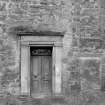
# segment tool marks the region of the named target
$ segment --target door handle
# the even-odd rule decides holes
[[[37,81],[41,78],[40,77],[39,75],[33,75],[33,80]]]

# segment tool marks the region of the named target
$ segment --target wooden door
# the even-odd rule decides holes
[[[30,71],[32,71],[31,74],[31,78],[32,82],[31,85],[32,83],[31,88],[31,94],[36,96],[37,95],[48,94],[48,96],[51,92],[52,86],[52,69],[51,71],[52,67],[52,62],[51,64],[52,58],[50,52],[48,52],[50,53],[46,52],[48,50],[46,49],[35,49],[36,51],[34,51],[33,49],[34,53],[31,57],[32,70]],[[39,51],[37,51],[37,50],[41,50]],[[46,50],[45,52],[44,50],[45,50]]]

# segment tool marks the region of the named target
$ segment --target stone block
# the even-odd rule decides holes
[[[26,0],[10,0],[11,2],[18,3],[24,2]]]
[[[20,4],[20,8],[26,11],[29,9],[29,4],[26,2],[24,2]]]
[[[0,11],[6,11],[6,3],[0,3]]]
[[[0,21],[5,21],[7,19],[7,15],[6,14],[2,14],[1,16],[0,14]]]

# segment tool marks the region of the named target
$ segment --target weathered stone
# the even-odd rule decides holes
[[[105,63],[104,59],[105,57],[104,53],[105,47],[105,18],[105,0],[0,0],[0,95],[6,94],[8,93],[18,95],[20,94],[20,75],[19,70],[20,72],[19,63],[20,62],[19,55],[19,36],[16,34],[20,31],[25,32],[33,32],[36,30],[43,33],[44,36],[46,34],[53,35],[48,33],[52,31],[60,32],[64,32],[63,46],[63,50],[64,54],[62,54],[62,58],[65,58],[62,60],[64,68],[62,70],[63,74],[61,75],[58,69],[62,69],[59,66],[61,64],[55,63],[59,68],[54,68],[56,70],[60,77],[54,78],[59,81],[56,82],[56,91],[62,91],[58,84],[62,85],[65,96],[68,94],[69,96],[67,101],[68,105],[70,104],[77,105],[77,103],[83,105],[87,104],[92,105],[96,104],[100,105],[104,103],[104,94],[100,90],[105,91]],[[23,91],[27,91],[24,84],[22,83]],[[24,66],[24,63],[28,64],[24,56],[24,61],[22,65]],[[94,56],[96,59],[98,56],[98,60],[90,58]],[[59,60],[60,53],[56,55],[59,58],[56,60]],[[25,84],[28,80],[24,79]],[[82,60],[78,60],[83,56]],[[53,104],[60,104],[58,103],[50,103]],[[62,82],[60,81],[62,75]],[[23,67],[28,70],[27,67]],[[82,96],[76,96],[80,94]],[[27,98],[27,102],[30,103],[28,100]]]
[[[7,17],[7,15],[3,14],[1,15],[0,16],[0,21],[5,21]]]
[[[27,2],[24,2],[20,4],[20,8],[26,11],[27,9],[28,11],[29,6]]]
[[[0,11],[6,11],[6,3],[0,3]]]
[[[26,0],[9,0],[12,2],[17,3],[24,2]]]

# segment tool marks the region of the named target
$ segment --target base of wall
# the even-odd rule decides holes
[[[74,95],[58,97],[56,96],[48,97],[40,99],[32,98],[31,96],[25,95],[15,96],[9,95],[5,97],[0,97],[0,105],[105,105],[105,93],[100,93],[96,95],[97,94],[92,93],[91,96],[84,94],[83,96],[81,95],[75,95],[74,97]]]

